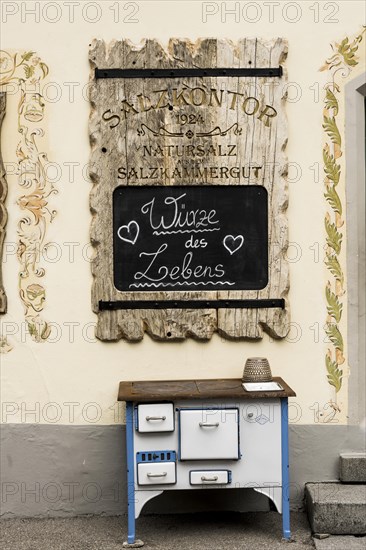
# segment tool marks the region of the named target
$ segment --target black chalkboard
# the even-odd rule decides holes
[[[236,186],[186,186],[122,186],[115,189],[113,199],[113,227],[114,285],[119,291],[193,290],[260,290],[268,284],[268,197],[265,187],[252,185]]]

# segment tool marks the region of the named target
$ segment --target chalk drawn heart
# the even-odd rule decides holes
[[[224,246],[229,252],[232,255],[239,250],[242,246],[244,242],[244,238],[241,234],[235,237],[232,235],[228,235],[224,238],[223,242]]]
[[[139,233],[139,226],[137,222],[133,220],[126,225],[123,225],[118,228],[117,234],[120,239],[133,245],[136,243]]]

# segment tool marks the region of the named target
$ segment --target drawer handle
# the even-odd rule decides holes
[[[201,422],[200,421],[199,426],[203,428],[204,427],[217,427],[219,426],[219,422],[213,423],[205,423]]]
[[[216,482],[218,480],[218,476],[215,476],[211,477],[201,476],[201,480],[204,482]]]
[[[146,421],[157,421],[161,420],[164,421],[166,420],[166,416],[146,416]]]
[[[165,477],[167,476],[167,472],[162,472],[164,473],[147,473],[147,477],[152,478]]]

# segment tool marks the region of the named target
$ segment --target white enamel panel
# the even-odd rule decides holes
[[[204,409],[180,410],[180,460],[225,459],[239,459],[238,409],[223,409]]]
[[[189,480],[189,473],[193,470],[230,470],[232,474],[232,483],[221,485],[222,489],[227,489],[245,487],[268,487],[272,488],[281,487],[282,478],[281,461],[281,411],[280,398],[257,400],[258,399],[235,400],[229,398],[220,400],[202,400],[198,404],[197,400],[177,400],[174,404],[174,412],[176,429],[172,432],[140,433],[134,430],[134,453],[141,452],[175,450],[178,456],[179,444],[179,432],[178,428],[179,416],[177,409],[198,408],[204,408],[208,407],[216,409],[220,406],[232,409],[239,407],[240,449],[241,455],[241,460],[209,458],[211,459],[177,461],[177,480],[175,485],[161,485],[166,490],[186,489],[201,490],[203,485],[190,485]],[[149,486],[142,486],[143,491],[149,490]],[[157,490],[159,485],[153,485],[151,489]],[[137,485],[137,467],[135,473],[135,482]],[[138,414],[136,409],[134,415]]]
[[[176,482],[176,473],[175,462],[156,462],[152,463],[139,463],[137,467],[138,485],[157,485],[172,484]]]
[[[138,431],[142,433],[151,432],[170,432],[174,430],[174,411],[172,403],[156,403],[152,404],[142,404],[138,405]]]
[[[226,470],[198,470],[196,471],[190,471],[190,485],[201,485],[203,486],[208,485],[212,485],[229,484],[229,472]]]
[[[241,449],[242,455],[241,462],[243,466],[243,476],[251,481],[259,481],[262,486],[272,486],[281,485],[282,478],[281,461],[281,410],[279,402],[266,400],[261,401],[253,400],[253,402],[247,402],[243,404],[242,412],[241,435]]]

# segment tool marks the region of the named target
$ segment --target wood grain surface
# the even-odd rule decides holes
[[[191,399],[228,398],[252,399],[265,398],[280,398],[296,396],[296,393],[279,377],[274,377],[273,381],[278,383],[285,389],[282,391],[247,391],[243,388],[241,379],[190,380],[170,381],[124,381],[120,382],[118,396],[118,401],[130,401],[153,402],[164,400]]]

